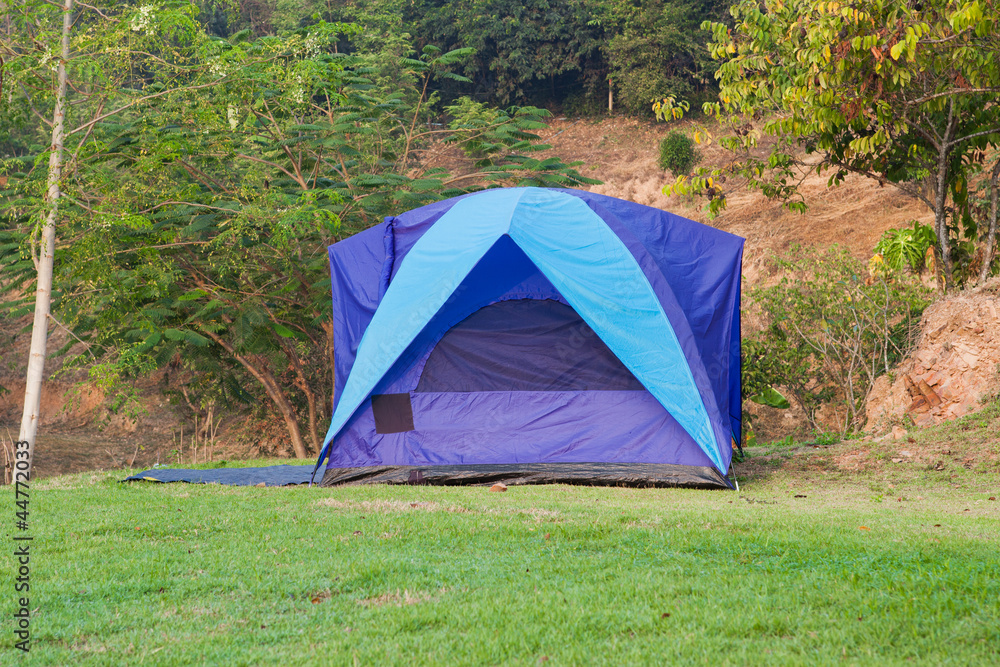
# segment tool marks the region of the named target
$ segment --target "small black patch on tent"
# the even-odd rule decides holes
[[[410,431],[414,430],[413,413],[409,393],[397,393],[393,394],[372,395],[372,408],[375,424],[376,434],[389,434]]]

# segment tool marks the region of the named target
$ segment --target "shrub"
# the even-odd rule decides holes
[[[834,400],[843,401],[846,408],[842,434],[864,425],[865,403],[876,378],[890,371],[908,353],[914,341],[919,316],[928,303],[929,291],[904,275],[887,271],[870,277],[863,263],[836,245],[825,252],[795,246],[786,256],[772,259],[773,267],[783,276],[777,284],[748,291],[749,307],[757,309],[768,325],[761,331],[744,338],[744,391],[758,392],[765,386],[783,386],[805,412],[813,427],[819,428],[814,416],[821,405]]]
[[[599,90],[594,92],[586,90],[568,95],[562,102],[562,114],[572,118],[583,117],[603,117],[608,115],[606,93],[602,96]]]
[[[661,168],[672,172],[675,177],[688,175],[700,159],[693,139],[677,131],[671,131],[660,143],[660,153],[658,163]]]
[[[892,229],[885,231],[875,247],[875,252],[881,256],[884,264],[894,271],[902,271],[907,267],[914,271],[918,271],[923,267],[927,251],[936,246],[937,239],[933,229],[914,220],[912,228]]]
[[[502,112],[487,105],[473,100],[466,96],[462,96],[453,104],[444,108],[451,117],[448,127],[457,132],[465,132],[471,135],[471,138],[460,141],[459,146],[467,156],[475,158],[482,158],[490,144],[489,140],[485,136],[489,128],[493,127],[501,118]]]

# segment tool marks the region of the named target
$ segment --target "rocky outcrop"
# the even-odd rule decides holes
[[[1000,280],[993,280],[981,288],[943,299],[933,304],[924,312],[921,323],[921,333],[915,349],[891,376],[882,376],[876,383],[867,403],[868,430],[879,431],[901,422],[908,415],[917,426],[929,426],[974,412],[982,405],[982,400],[1000,391],[1000,298]]]

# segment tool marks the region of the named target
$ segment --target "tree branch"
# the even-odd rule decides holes
[[[946,146],[949,151],[954,146],[970,139],[991,134],[1000,133],[1000,127],[992,128],[992,129],[975,133],[961,137],[952,141]]]
[[[141,102],[151,99],[158,98],[171,93],[179,93],[213,87],[224,81],[226,77],[224,76],[211,83],[196,85],[178,89],[169,89],[156,93],[140,97],[130,102],[104,114],[98,116],[84,124],[68,132],[67,136],[71,135],[88,128],[107,118],[115,115]]]
[[[110,20],[110,17],[102,12],[101,10],[94,6],[84,3],[79,0],[75,0],[75,4],[84,7],[93,11],[99,15],[106,20]]]
[[[78,337],[73,331],[49,313],[47,313],[47,317],[54,323],[68,333],[72,337],[84,346],[87,352],[96,360],[96,358],[91,349],[91,345]]]
[[[20,83],[21,88],[29,107],[34,115],[35,115],[44,123],[50,127],[52,127],[53,123],[38,112],[35,108],[31,101],[31,97],[25,89],[24,84]]]
[[[934,99],[945,97],[949,97],[967,94],[992,93],[1000,92],[1000,87],[988,87],[984,88],[962,89],[943,92],[928,95],[912,100],[904,102],[907,106],[915,106]]]

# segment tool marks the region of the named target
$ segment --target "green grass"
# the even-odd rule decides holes
[[[997,469],[886,463],[879,452],[905,445],[870,445],[868,469],[849,473],[837,462],[863,446],[850,440],[827,447],[765,448],[740,465],[742,492],[568,487],[513,487],[504,494],[477,487],[228,488],[202,485],[121,484],[122,473],[90,473],[40,481],[32,487],[32,650],[25,664],[651,664],[996,664],[1000,659],[1000,502]],[[962,431],[962,423],[924,435],[926,447],[960,447],[996,429],[998,414]],[[13,562],[0,557],[3,617],[11,618]],[[7,620],[0,638],[0,663],[17,657]],[[3,488],[0,493],[13,525],[13,493]]]

